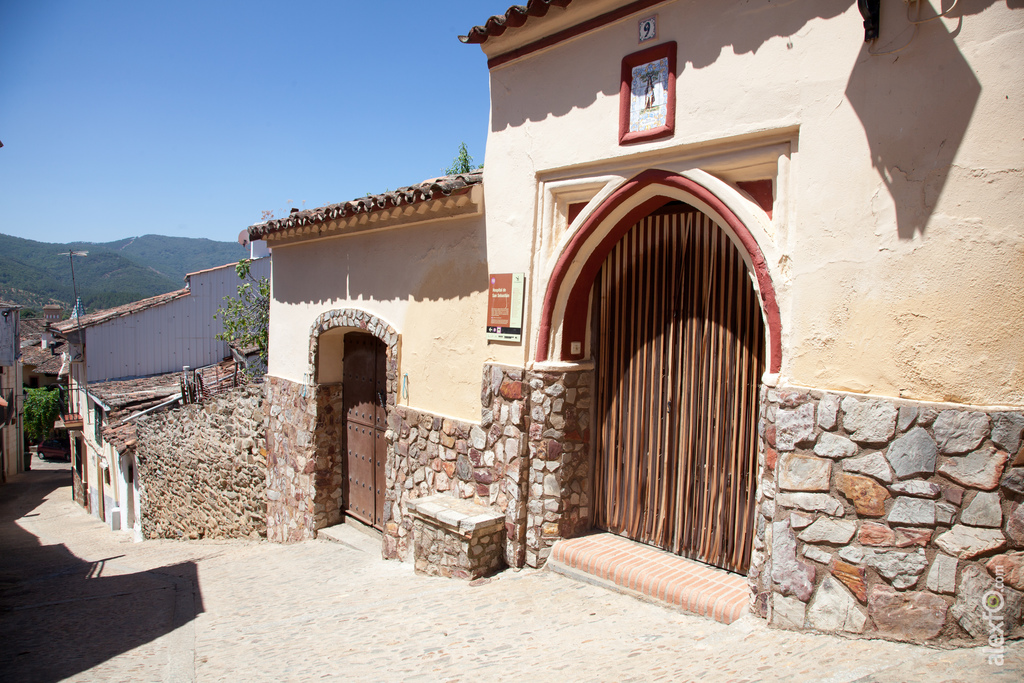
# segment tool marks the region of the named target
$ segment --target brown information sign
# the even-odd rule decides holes
[[[489,280],[488,314],[487,319],[487,336],[488,340],[521,342],[525,277],[523,273],[507,274],[491,274]]]

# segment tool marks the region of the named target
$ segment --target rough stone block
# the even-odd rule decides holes
[[[902,479],[923,474],[932,474],[935,470],[937,451],[937,446],[925,428],[917,427],[891,443],[886,453],[886,457],[897,477]]]
[[[829,432],[822,432],[819,436],[816,444],[814,448],[814,453],[820,456],[834,459],[847,458],[856,454],[858,450],[858,446],[852,441],[840,435]]]
[[[893,474],[888,462],[881,453],[871,453],[859,457],[846,459],[842,461],[842,467],[844,471],[858,473],[870,476],[884,483],[891,483],[893,480]]]
[[[793,595],[805,603],[809,598],[813,590],[815,571],[813,566],[798,560],[796,554],[796,539],[787,521],[772,523],[772,581],[783,595]]]
[[[1002,523],[1002,513],[1000,503],[1000,496],[997,491],[987,492],[977,492],[972,501],[961,511],[960,522],[966,525],[978,527],[1000,527]]]
[[[807,622],[812,628],[826,632],[841,632],[862,633],[866,627],[867,617],[858,607],[855,599],[833,576],[826,576],[817,590],[807,609]]]
[[[936,593],[953,594],[955,589],[955,583],[958,559],[940,553],[935,556],[926,578],[926,587],[931,591]]]
[[[916,528],[894,528],[895,538],[894,544],[897,547],[906,547],[916,545],[923,547],[927,546],[932,534],[932,529]]]
[[[791,410],[787,409],[778,409],[776,420],[776,448],[781,451],[791,451],[798,445],[814,442],[814,404],[808,403]]]
[[[939,468],[939,472],[957,483],[967,487],[989,491],[995,489],[999,484],[1004,467],[1008,459],[1007,452],[997,451],[990,446],[975,451],[966,456],[950,458]]]
[[[802,550],[803,557],[822,564],[827,565],[832,561],[832,555],[826,551],[813,545],[805,545]]]
[[[806,543],[828,543],[836,545],[842,545],[848,543],[853,537],[857,529],[856,522],[844,520],[836,520],[826,517],[821,517],[800,533],[798,538]]]
[[[1024,590],[1024,552],[1013,552],[1008,554],[998,555],[990,559],[985,565],[990,575],[1016,590]]]
[[[847,397],[842,400],[841,406],[843,413],[843,426],[852,440],[862,444],[881,445],[889,442],[895,433],[897,414],[897,409],[891,402],[878,400],[861,400],[851,397]]]
[[[861,604],[866,604],[867,600],[867,595],[866,574],[865,569],[842,561],[832,560],[829,567],[830,573],[842,582],[855,596]]]
[[[1007,518],[1005,529],[1006,535],[1011,543],[1016,547],[1024,546],[1024,503],[1020,504],[1014,504]]]
[[[779,493],[776,497],[776,505],[788,508],[795,508],[809,512],[822,512],[834,516],[843,516],[844,508],[841,502],[829,494],[821,493],[800,493]]]
[[[902,433],[907,431],[914,423],[916,421],[919,410],[917,406],[904,405],[899,407],[897,423],[897,430]]]
[[[986,413],[951,410],[945,410],[940,412],[933,425],[932,430],[939,448],[943,454],[957,454],[966,453],[978,447],[989,433],[990,419]]]
[[[831,394],[826,394],[819,400],[818,409],[817,423],[819,427],[825,430],[832,430],[836,428],[838,419],[839,401],[838,396]]]
[[[830,490],[831,462],[823,459],[798,455],[791,453],[787,453],[782,456],[777,475],[780,489],[795,491],[826,491]]]
[[[885,551],[879,551],[875,550],[865,553],[865,561],[867,565],[874,568],[884,578],[890,581],[895,588],[902,590],[915,585],[927,566],[927,559],[923,548],[915,551],[907,552],[893,550]]]
[[[888,523],[901,525],[934,527],[936,523],[935,503],[931,500],[908,497],[900,497],[895,499],[887,518]]]
[[[938,636],[945,625],[948,606],[942,598],[931,593],[910,591],[901,593],[883,584],[876,584],[871,590],[868,609],[870,616],[876,627],[881,633],[903,639],[918,641],[927,641]]]
[[[1024,496],[1024,468],[1018,467],[1013,467],[1005,473],[1000,482],[1001,489],[1013,495],[1020,496]]]
[[[857,514],[863,516],[881,516],[885,514],[885,502],[890,498],[886,489],[871,479],[866,477],[844,473],[840,473],[837,477],[837,489],[854,504]]]
[[[901,495],[933,499],[939,498],[942,488],[937,484],[920,480],[907,480],[909,481],[899,482],[892,484],[888,487],[891,492]]]
[[[804,629],[806,610],[806,604],[797,599],[773,593],[772,602],[772,611],[771,626],[794,629]]]
[[[993,529],[965,526],[961,524],[953,525],[952,529],[936,537],[935,544],[945,552],[961,559],[971,559],[990,552],[1003,549],[1007,542],[1000,529]]]
[[[993,633],[993,622],[997,617],[1001,633],[1007,636],[1013,636],[1021,624],[1021,593],[998,583],[975,565],[969,565],[961,572],[961,580],[956,592],[956,601],[950,609],[951,613],[971,636],[978,639],[988,639]]]
[[[991,438],[997,447],[1010,453],[1016,453],[1021,449],[1022,435],[1024,431],[1024,415],[1017,413],[1004,412],[993,414]]]
[[[863,561],[865,556],[863,550],[856,546],[847,546],[839,549],[839,557],[846,562],[853,564],[861,564]]]

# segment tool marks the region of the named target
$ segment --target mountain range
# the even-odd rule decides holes
[[[69,251],[88,251],[88,256],[74,256],[74,283],[87,311],[107,308],[182,288],[187,273],[234,262],[248,256],[248,249],[234,242],[220,242],[207,239],[147,235],[103,243],[79,242],[64,244],[42,242],[0,234],[0,300],[24,305],[23,314],[41,313],[42,306],[51,303],[59,304],[70,311],[75,297]]]

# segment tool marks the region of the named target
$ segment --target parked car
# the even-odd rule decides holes
[[[38,450],[41,459],[70,461],[70,449],[68,444],[57,439],[51,439],[45,441],[39,445]]]

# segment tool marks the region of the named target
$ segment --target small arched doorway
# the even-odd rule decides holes
[[[382,531],[394,512],[394,481],[387,482],[387,472],[394,472],[394,448],[387,431],[388,414],[397,403],[397,380],[400,334],[386,321],[366,311],[345,308],[327,311],[318,316],[310,329],[309,378],[315,378],[316,417],[311,435],[312,457],[305,466],[312,470],[313,498],[309,503],[314,513],[310,532],[338,523],[347,515]]]
[[[728,570],[746,573],[753,537],[757,460],[756,426],[759,384],[765,361],[765,332],[758,298],[740,250],[711,218],[692,206],[673,200],[636,222],[609,251],[594,282],[592,350],[596,361],[594,458],[594,524],[599,528]]]
[[[342,498],[343,512],[376,529],[383,529],[385,504],[387,445],[385,437],[387,426],[387,391],[386,362],[387,349],[384,343],[372,335],[361,332],[348,332],[344,337],[343,394],[344,425],[343,492]]]

